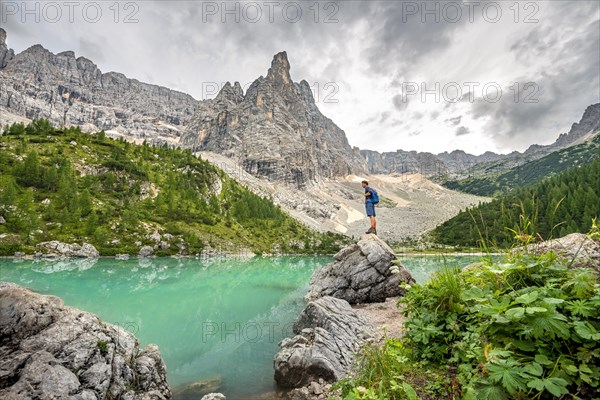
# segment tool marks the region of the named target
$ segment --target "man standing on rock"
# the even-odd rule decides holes
[[[364,180],[361,183],[363,188],[365,189],[365,201],[366,213],[370,220],[371,227],[369,229],[366,233],[368,234],[372,233],[377,235],[376,224],[376,219],[375,206],[379,201],[378,195],[376,191],[368,186],[368,181]]]

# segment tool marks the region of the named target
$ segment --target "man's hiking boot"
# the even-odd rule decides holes
[[[377,233],[376,229],[375,229],[371,227],[367,232],[366,230],[366,234],[372,234],[370,233],[377,235]]]

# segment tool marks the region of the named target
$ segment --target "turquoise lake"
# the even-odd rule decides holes
[[[106,321],[123,327],[137,336],[143,346],[153,342],[158,345],[166,363],[169,381],[175,392],[186,384],[207,379],[214,381],[214,389],[225,394],[229,400],[243,399],[274,390],[272,359],[282,338],[291,335],[293,321],[303,307],[308,282],[314,271],[331,261],[332,257],[256,257],[249,259],[232,258],[207,260],[164,258],[118,261],[113,259],[58,261],[28,261],[0,259],[0,280],[14,282],[40,293],[60,296],[66,304],[96,314]],[[445,257],[435,256],[402,257],[402,261],[418,282],[425,282],[432,272],[442,268],[444,264],[461,267],[480,259],[475,256]],[[184,399],[182,394],[174,399]]]

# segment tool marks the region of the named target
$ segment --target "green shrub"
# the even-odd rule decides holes
[[[437,273],[428,284],[411,286],[403,299],[406,333],[403,340],[412,360],[437,365],[448,364],[458,367],[458,377],[465,399],[558,398],[567,393],[575,394],[580,398],[589,398],[598,388],[600,376],[600,318],[597,310],[600,305],[600,286],[596,272],[589,269],[569,269],[551,253],[537,257],[521,255],[500,264],[483,265],[451,276],[448,271]]]

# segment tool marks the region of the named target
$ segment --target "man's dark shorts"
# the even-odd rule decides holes
[[[374,204],[370,202],[366,202],[365,204],[366,208],[366,212],[367,216],[371,216],[375,217],[376,215],[375,210],[375,206]]]

